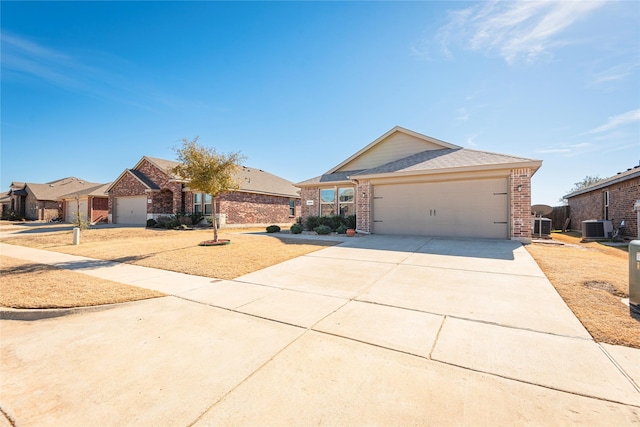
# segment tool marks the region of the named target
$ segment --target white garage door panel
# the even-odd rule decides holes
[[[508,238],[508,204],[506,179],[486,179],[482,180],[432,183],[392,184],[374,186],[373,212],[373,232],[379,234],[393,234],[468,237]]]
[[[147,209],[146,196],[139,197],[121,197],[115,198],[115,216],[114,223],[121,224],[144,225],[146,224],[147,217],[146,210]]]
[[[74,222],[76,219],[76,214],[78,211],[78,205],[79,207],[79,211],[81,216],[85,219],[87,219],[88,212],[87,209],[87,199],[78,201],[75,200],[71,201],[66,201],[65,210],[65,222]]]

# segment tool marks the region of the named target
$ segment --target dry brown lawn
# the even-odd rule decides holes
[[[65,308],[109,304],[153,298],[165,295],[159,292],[97,278],[80,273],[61,269],[51,266],[13,258],[0,256],[0,274],[2,278],[0,285],[0,305],[5,307],[38,309],[49,308]]]
[[[15,244],[104,260],[116,261],[196,275],[222,279],[233,279],[242,275],[336,244],[336,242],[286,239],[262,235],[239,234],[237,230],[220,230],[219,238],[232,240],[230,245],[214,247],[197,246],[199,242],[213,238],[213,230],[171,230],[128,228],[101,228],[81,231],[81,245],[72,246],[72,232],[68,231],[33,235],[2,239],[6,243]]]
[[[553,239],[567,244],[555,245],[535,243],[527,246],[527,250],[534,258],[563,299],[596,341],[625,346],[640,348],[640,316],[630,313],[629,307],[620,301],[628,296],[628,253],[620,249],[605,246],[599,243],[580,243],[580,238],[567,234],[553,233]]]

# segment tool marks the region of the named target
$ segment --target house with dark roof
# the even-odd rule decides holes
[[[108,197],[108,218],[110,223],[144,225],[148,219],[153,219],[178,213],[212,215],[212,200],[210,195],[190,189],[188,180],[174,174],[171,170],[179,164],[174,161],[144,156],[133,168],[125,170],[107,189]],[[260,169],[242,166],[237,173],[236,180],[240,186],[238,190],[221,195],[216,198],[216,212],[222,225],[255,225],[286,224],[293,223],[300,214],[300,198],[299,191],[291,182]]]
[[[61,210],[60,214],[62,219],[67,222],[75,222],[78,212],[82,218],[86,219],[93,224],[108,221],[108,194],[105,192],[111,183],[100,184],[77,191],[63,195],[58,200]]]
[[[356,215],[357,231],[364,233],[410,235],[472,237],[511,239],[527,242],[531,241],[531,177],[542,166],[540,160],[467,149],[397,126],[322,175],[296,184],[301,190],[303,220],[310,216]]]
[[[75,177],[68,177],[42,184],[38,183],[34,183],[12,182],[9,192],[9,208],[17,213],[18,216],[32,220],[40,220],[47,221],[59,217],[62,210],[58,199],[67,194],[85,190],[90,188],[94,188],[101,184],[86,181]]]
[[[571,221],[570,228],[581,232],[582,221],[593,220],[611,220],[614,228],[618,228],[624,219],[625,227],[622,231],[622,235],[631,238],[640,238],[640,166],[635,166],[608,178],[599,181],[589,186],[573,192],[564,196],[568,203]]]

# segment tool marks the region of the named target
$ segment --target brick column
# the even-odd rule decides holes
[[[531,200],[531,168],[512,169],[510,176],[510,236],[512,240],[517,240],[527,244],[531,242],[532,231]]]
[[[370,233],[371,231],[371,185],[369,180],[360,180],[356,186],[356,211],[357,231],[361,232]]]

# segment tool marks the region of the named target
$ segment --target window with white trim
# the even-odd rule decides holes
[[[289,202],[289,216],[291,217],[295,217],[295,199],[290,199]]]
[[[340,216],[344,217],[355,214],[354,201],[354,187],[347,187],[345,188],[339,188],[338,192],[339,212]]]
[[[605,220],[609,220],[609,204],[610,200],[609,195],[609,191],[604,191],[603,196],[604,194],[604,218]]]
[[[211,195],[202,193],[193,193],[193,213],[199,213],[205,215],[211,215],[212,209],[212,200]]]
[[[327,189],[320,189],[320,216],[330,216],[335,215],[335,188],[331,188]]]

